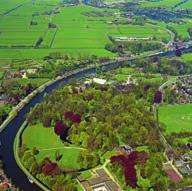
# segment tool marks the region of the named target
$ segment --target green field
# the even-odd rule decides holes
[[[188,38],[190,38],[188,31],[188,30],[192,25],[192,20],[188,19],[184,19],[183,21],[185,22],[178,24],[174,23],[170,23],[169,26],[170,26],[176,30],[179,36],[183,38],[183,39]]]
[[[182,55],[181,60],[186,61],[192,61],[192,53],[190,53]]]
[[[38,155],[37,154],[37,159],[40,163],[45,157],[49,157],[50,159],[54,161],[55,159],[55,153],[58,152],[58,153],[63,155],[62,159],[60,160],[58,164],[63,167],[77,168],[79,167],[77,161],[79,155],[81,150],[81,148],[75,147],[65,147],[61,140],[59,138],[54,132],[54,128],[45,128],[40,124],[36,124],[38,125],[29,126],[26,128],[22,136],[23,144],[27,145],[31,149],[35,147],[40,151]]]
[[[184,105],[169,105],[161,106],[159,109],[159,120],[166,125],[166,134],[169,134],[173,132],[179,133],[180,132],[192,132],[192,125],[191,127],[192,121],[192,104],[188,104]]]
[[[22,1],[17,0],[12,4],[13,0],[5,1],[7,0],[2,0],[4,5],[4,9],[0,11],[6,15],[1,16],[0,23],[0,58],[41,58],[47,55],[51,52],[61,52],[75,56],[84,55],[93,55],[115,57],[116,55],[104,49],[105,45],[109,42],[108,35],[112,36],[135,37],[155,37],[160,40],[170,38],[169,34],[165,29],[147,24],[143,26],[135,25],[121,25],[109,24],[109,22],[117,18],[116,11],[115,9],[100,9],[83,5],[71,7],[59,7],[59,13],[50,15],[45,14],[46,11],[54,10],[58,6],[59,0],[49,1],[51,0]],[[85,16],[82,12],[91,12],[89,11],[112,12],[112,16],[100,16],[96,17],[90,16]],[[35,49],[34,46],[40,37],[42,37],[43,41],[38,49]],[[52,22],[58,27],[54,29],[48,28],[48,23]],[[31,25],[31,22],[35,22],[35,25]]]

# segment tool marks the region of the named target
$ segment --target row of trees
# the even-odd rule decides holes
[[[119,53],[119,51],[125,52],[127,51],[131,51],[131,53],[136,54],[153,50],[161,49],[162,48],[162,44],[155,42],[139,41],[131,41],[129,42],[115,42],[106,44],[105,49],[107,50],[115,53]]]
[[[0,124],[2,124],[5,119],[6,119],[8,115],[11,110],[11,106],[8,104],[3,105],[1,106],[0,104]]]
[[[51,52],[48,56],[44,57],[44,61],[45,61],[42,67],[37,73],[28,75],[28,77],[33,78],[53,78],[57,76],[61,75],[66,72],[69,71],[82,68],[92,64],[104,62],[111,60],[107,57],[102,57],[98,58],[97,56],[93,55],[92,56],[80,55],[76,58],[73,57],[67,54],[60,52]]]
[[[140,59],[136,61],[135,66],[141,68],[144,72],[155,73],[159,73],[163,74],[176,76],[181,75],[191,74],[192,72],[192,66],[191,62],[185,62],[178,60],[174,59],[160,58],[154,58],[152,59]]]

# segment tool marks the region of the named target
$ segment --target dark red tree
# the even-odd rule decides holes
[[[177,49],[175,52],[175,54],[177,57],[181,57],[182,55],[182,54],[181,50]]]
[[[81,115],[77,114],[74,114],[71,120],[72,120],[73,123],[80,123],[81,121]]]
[[[60,170],[61,171],[58,165],[56,164],[58,163],[54,163],[50,161],[47,161],[42,167],[42,173],[46,176],[52,176],[60,174]]]
[[[65,115],[65,119],[67,119],[73,122],[74,123],[80,123],[81,121],[81,115],[77,114],[75,114],[72,112],[66,112]]]
[[[64,121],[59,120],[61,121],[58,121],[56,122],[54,130],[57,135],[62,136],[60,135],[65,134],[68,129],[68,127],[62,122]]]
[[[162,92],[161,91],[157,91],[154,96],[154,103],[158,103],[157,104],[161,103],[162,99]]]
[[[69,119],[70,120],[73,116],[73,112],[65,112],[65,116],[64,114],[65,119]]]
[[[147,91],[152,87],[151,84],[148,84],[144,86],[144,91],[146,92]]]
[[[115,156],[111,157],[111,162],[113,163],[117,163],[121,165],[123,169],[124,174],[126,183],[130,186],[134,188],[137,187],[137,179],[135,165],[138,163],[144,164],[143,163],[144,160],[145,162],[148,156],[146,153],[134,151],[128,155],[123,155]]]

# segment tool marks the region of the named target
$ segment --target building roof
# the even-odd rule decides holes
[[[107,81],[105,79],[93,78],[93,82],[95,82],[95,83],[103,85],[106,84]]]
[[[185,162],[182,160],[175,160],[174,162],[175,166],[181,166],[185,165]]]
[[[84,180],[80,177],[78,177],[78,179],[86,191],[101,191],[99,190],[106,191],[118,191],[121,189],[118,186],[111,178],[104,169],[99,169],[97,170],[96,171],[96,176],[93,178],[87,179],[89,180]]]

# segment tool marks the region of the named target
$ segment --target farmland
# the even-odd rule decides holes
[[[1,17],[0,22],[0,45],[1,49],[0,54],[0,58],[41,58],[47,55],[51,52],[61,52],[72,55],[93,55],[115,57],[116,55],[104,49],[105,45],[109,42],[108,36],[145,37],[155,37],[160,40],[163,38],[168,40],[170,37],[166,30],[158,28],[147,23],[143,26],[128,24],[130,25],[120,25],[110,24],[108,23],[118,17],[115,15],[116,9],[100,9],[83,5],[72,7],[61,7],[57,10],[57,14],[48,14],[49,10],[54,10],[58,5],[59,1],[45,1],[42,3],[38,0],[34,1],[27,1],[20,6]],[[115,13],[110,16],[98,17],[88,17],[81,13],[86,12],[90,12],[93,11],[105,11]],[[34,48],[34,47],[40,37],[44,40],[38,48]],[[48,23],[54,23],[58,28],[48,28]],[[10,8],[7,4],[7,10],[2,10],[2,14],[15,7]],[[15,2],[18,6],[19,2]]]

